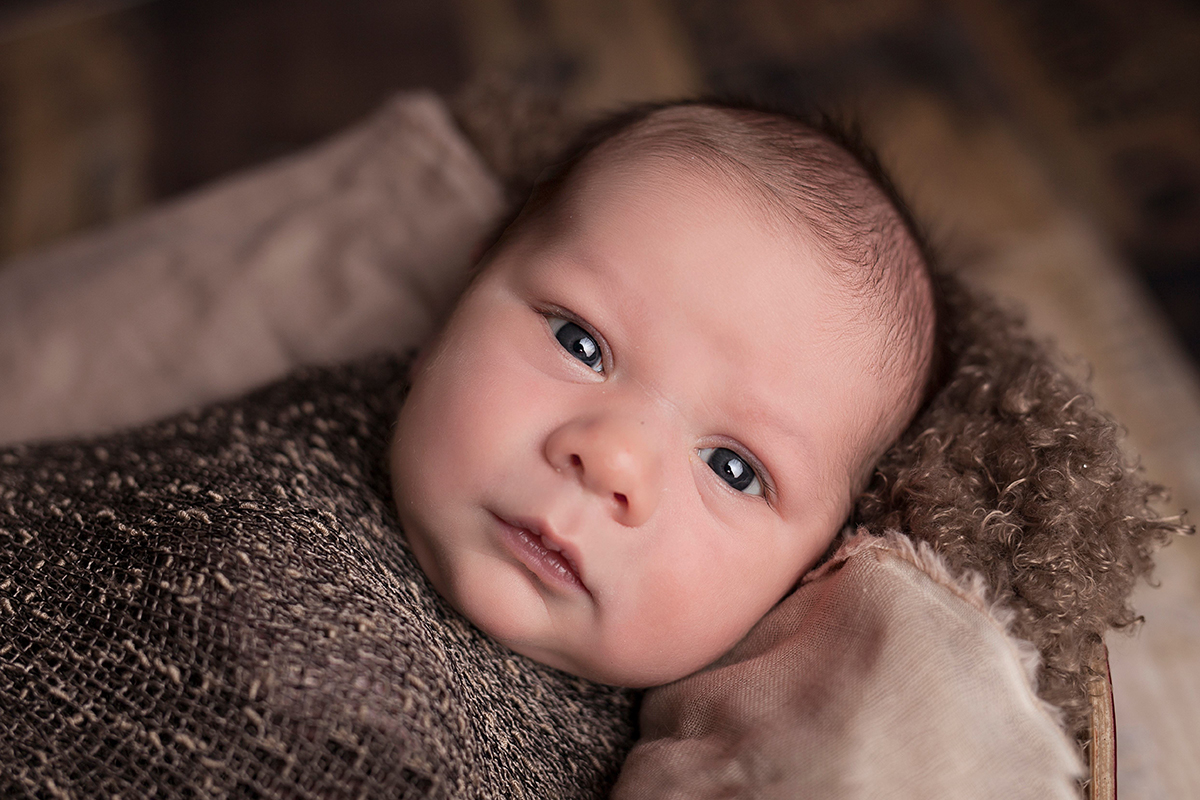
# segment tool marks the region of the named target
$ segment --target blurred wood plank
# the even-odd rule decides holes
[[[148,199],[148,146],[151,130],[144,85],[144,64],[139,60],[132,29],[110,16],[93,14],[91,2],[53,4],[42,10],[8,21],[7,35],[0,31],[0,165],[0,257],[45,245],[74,231],[118,219],[141,207]]]
[[[947,0],[968,33],[972,49],[986,62],[1010,114],[1065,197],[1090,214],[1138,270],[1171,318],[1194,359],[1200,356],[1200,168],[1200,8],[1171,0],[1134,4],[1110,0],[1073,0],[1061,3],[1033,3],[1010,0]]]
[[[152,161],[155,195],[168,197],[235,170],[274,158],[315,142],[368,115],[396,91],[415,87],[450,93],[467,74],[455,4],[408,0],[199,0],[159,0],[138,8],[136,15],[149,34],[147,51],[155,142]]]
[[[1042,168],[1063,181],[1064,189],[1074,195],[1072,199],[1085,204],[1123,231],[1130,231],[1135,216],[1108,180],[1097,153],[1089,146],[1080,146],[1077,112],[1073,99],[1050,79],[1040,58],[1033,50],[1029,31],[1021,27],[1020,17],[1014,8],[996,0],[949,0],[981,55],[991,66],[990,74],[999,82],[1007,100],[1013,104],[1016,118],[1029,128],[1024,132],[1039,138],[1046,152]]]
[[[540,3],[528,3],[517,0],[459,0],[465,28],[478,71],[501,71],[541,83],[547,88],[562,93],[569,111],[590,114],[637,102],[689,96],[702,92],[705,85],[686,31],[669,0],[611,0],[602,4],[587,0],[544,0]]]

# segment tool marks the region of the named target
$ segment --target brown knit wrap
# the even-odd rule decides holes
[[[403,541],[392,506],[384,453],[402,389],[403,365],[381,360],[338,370],[310,370],[237,401],[102,439],[25,446],[0,452],[0,796],[313,797],[601,797],[607,793],[635,736],[635,693],[586,682],[523,658],[488,640],[433,592]]]

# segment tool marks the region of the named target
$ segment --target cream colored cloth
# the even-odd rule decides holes
[[[378,350],[400,352],[421,342],[459,291],[472,251],[503,211],[501,188],[434,94],[412,93],[395,97],[369,120],[314,148],[216,184],[141,217],[0,267],[0,442],[91,433],[141,422],[191,406],[237,394],[281,376],[301,364],[338,362]]]
[[[980,582],[955,581],[928,547],[917,548],[897,533],[881,539],[860,533],[760,622],[732,652],[711,668],[647,694],[642,711],[642,737],[627,761],[613,796],[618,800],[654,798],[995,798],[999,800],[1078,798],[1076,777],[1082,774],[1076,750],[1058,725],[1053,711],[1037,698],[1031,680],[1037,657],[1031,647],[1006,635],[1002,614],[986,607]]]

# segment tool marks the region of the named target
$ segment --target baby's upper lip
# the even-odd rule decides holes
[[[577,547],[572,543],[558,536],[548,522],[542,519],[497,513],[498,517],[511,526],[527,530],[539,536],[546,547],[551,550],[559,552],[568,562],[586,588],[586,581],[583,576],[581,557]]]

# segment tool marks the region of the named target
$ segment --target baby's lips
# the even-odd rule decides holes
[[[585,587],[587,584],[581,568],[582,559],[577,549],[574,545],[558,536],[548,522],[539,518],[511,516],[502,514],[496,514],[500,519],[511,526],[526,530],[539,537],[544,547],[561,555]]]

